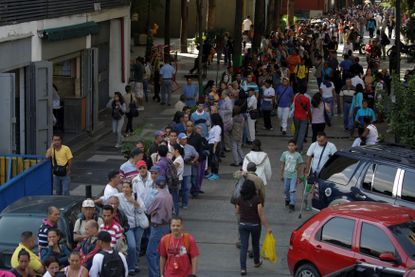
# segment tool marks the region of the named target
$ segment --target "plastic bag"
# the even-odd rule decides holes
[[[261,255],[264,259],[268,260],[273,263],[276,263],[277,259],[276,250],[276,241],[272,233],[268,232],[267,231],[261,250]]]

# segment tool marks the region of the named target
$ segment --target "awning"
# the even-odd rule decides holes
[[[45,29],[42,31],[40,31],[42,39],[46,39],[50,41],[58,41],[85,36],[91,34],[97,34],[99,30],[99,26],[96,22],[90,21],[92,22],[88,22],[80,24],[61,27],[55,28]]]

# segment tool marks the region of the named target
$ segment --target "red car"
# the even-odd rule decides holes
[[[294,277],[318,277],[326,275],[361,262],[398,269],[408,269],[415,266],[415,210],[385,203],[363,201],[331,206],[323,210],[308,220],[291,234],[289,250],[287,256],[289,270]]]

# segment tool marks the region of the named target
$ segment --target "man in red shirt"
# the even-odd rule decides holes
[[[294,118],[295,130],[294,141],[296,141],[297,149],[300,153],[303,149],[303,145],[304,141],[307,131],[309,121],[311,121],[311,110],[310,99],[304,95],[306,90],[303,86],[299,91],[294,98]]]
[[[296,72],[296,67],[301,64],[301,58],[296,49],[293,49],[291,53],[286,59],[287,64],[289,69],[290,75],[290,85],[293,86],[295,82]]]
[[[174,216],[170,223],[171,234],[164,235],[160,242],[158,250],[160,255],[160,272],[162,277],[186,277],[191,276],[196,277],[197,267],[197,259],[199,255],[199,251],[195,241],[192,235],[183,232],[182,217]]]

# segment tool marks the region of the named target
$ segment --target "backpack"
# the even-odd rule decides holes
[[[114,251],[112,252],[114,253],[109,253],[105,251],[101,251],[100,253],[104,255],[104,257],[102,263],[101,271],[99,275],[101,277],[116,277],[125,276],[125,271],[124,264],[118,252]]]
[[[368,23],[368,29],[374,29],[375,27],[375,25],[374,20],[369,20]]]
[[[166,170],[166,182],[168,186],[169,189],[177,189],[179,185],[179,179],[176,168],[172,161],[169,158],[168,163]]]

